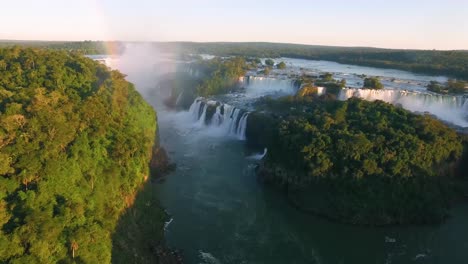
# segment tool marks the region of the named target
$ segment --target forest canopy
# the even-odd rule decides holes
[[[14,47],[0,49],[0,263],[109,263],[111,259],[112,242],[111,237],[122,211],[132,204],[137,188],[142,184],[149,173],[148,165],[157,127],[155,112],[134,89],[133,85],[125,80],[122,74],[83,56],[66,52]]]
[[[435,75],[444,75],[468,81],[468,50],[451,50],[447,51],[435,50],[407,50],[361,47],[349,47],[327,46],[279,43],[255,42],[234,43],[224,42],[199,43],[193,42],[152,42],[160,51],[184,54],[210,54],[220,56],[240,56],[266,58],[275,58],[284,57],[317,60],[325,60],[348,64],[397,69],[420,73]],[[105,47],[114,46],[113,52],[123,53],[126,42],[115,42],[93,41],[71,42],[5,41],[0,42],[0,46],[19,45],[29,47],[38,47],[59,50],[77,51],[87,54],[107,54],[112,51]]]
[[[328,100],[324,98],[310,97],[287,97],[276,100],[266,98],[257,104],[259,111],[249,115],[246,134],[249,145],[268,148],[268,154],[258,174],[265,180],[287,188],[289,196],[301,207],[337,220],[360,224],[394,224],[439,222],[446,216],[449,202],[454,193],[449,169],[462,155],[462,142],[456,132],[437,120],[427,115],[417,115],[405,110],[380,101],[370,102],[354,98],[347,101]]]

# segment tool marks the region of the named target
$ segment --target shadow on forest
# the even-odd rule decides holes
[[[168,264],[182,263],[180,256],[176,251],[170,249],[165,245],[164,236],[164,226],[168,217],[158,200],[156,188],[157,182],[157,178],[175,168],[174,165],[169,163],[165,151],[161,148],[156,148],[153,154],[151,177],[141,186],[136,195],[132,206],[126,209],[119,220],[112,238],[112,263],[123,263],[127,264],[132,263],[161,263]],[[155,160],[159,160],[163,159],[163,165],[158,161],[154,164]]]

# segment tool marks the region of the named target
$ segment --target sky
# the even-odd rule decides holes
[[[223,41],[258,41],[343,46],[356,46],[417,49],[468,49],[468,0],[357,0],[353,1],[339,0],[268,0],[238,0],[234,1],[212,0],[84,0],[0,0],[2,15],[0,15],[0,39],[31,40],[74,40],[171,41],[195,41],[200,42]]]

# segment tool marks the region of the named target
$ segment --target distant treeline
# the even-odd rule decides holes
[[[266,57],[270,58],[285,57],[318,60],[325,60],[356,65],[369,66],[383,68],[391,68],[433,75],[444,75],[461,79],[468,80],[468,51],[464,50],[452,51],[424,50],[403,50],[360,47],[344,47],[290,44],[256,42],[232,43],[218,42],[206,43],[184,42],[154,42],[163,51],[175,52],[184,54],[189,53],[202,53],[222,56],[231,55],[254,57]],[[112,46],[114,52],[122,52],[124,48],[123,42],[84,41],[80,42],[51,42],[29,41],[2,41],[0,46],[10,46],[14,44],[25,46],[30,46],[54,49],[78,51],[87,54],[106,54],[110,52],[107,47]]]
[[[258,57],[285,57],[318,60],[325,60],[357,65],[385,68],[391,68],[421,73],[439,75],[445,75],[467,80],[468,78],[468,51],[448,51],[426,50],[403,50],[385,49],[362,47],[344,47],[322,46],[291,44],[269,43],[177,43],[179,46],[179,50],[195,53],[206,53],[216,55],[236,55]]]
[[[72,51],[87,55],[106,54],[110,53],[110,49],[118,53],[123,51],[123,42],[111,41],[107,42],[101,41],[79,41],[75,42],[59,41],[0,41],[0,47],[10,47],[16,45],[25,47],[42,48],[55,50]]]

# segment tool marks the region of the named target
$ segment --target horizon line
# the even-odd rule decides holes
[[[184,43],[207,44],[231,44],[229,43],[238,44],[261,44],[259,43],[268,44],[278,44],[295,45],[317,47],[325,47],[348,48],[365,48],[369,49],[392,50],[419,51],[455,51],[468,52],[468,49],[430,49],[408,48],[392,48],[369,46],[361,46],[357,45],[347,46],[334,45],[320,44],[311,44],[287,42],[261,41],[201,41],[179,40],[162,41],[150,40],[92,40],[88,39],[78,40],[50,40],[28,39],[0,39],[0,43],[12,43],[19,42],[17,43],[36,42],[62,43],[91,42],[110,42],[133,43]]]

